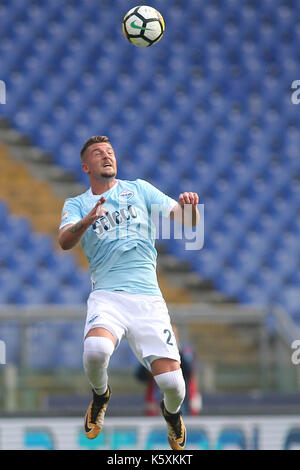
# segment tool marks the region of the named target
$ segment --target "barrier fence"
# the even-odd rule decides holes
[[[300,331],[288,316],[283,313],[243,307],[233,304],[217,305],[203,304],[169,305],[171,319],[178,327],[180,343],[189,344],[194,349],[196,360],[196,373],[200,393],[238,393],[263,391],[268,392],[298,393],[300,386],[300,367],[291,361],[294,351],[291,347],[294,340],[300,339]],[[70,396],[74,405],[73,413],[83,409],[90,390],[82,368],[82,340],[86,306],[53,307],[44,305],[24,308],[2,307],[0,311],[0,339],[6,354],[2,356],[0,368],[0,410],[11,412],[25,411],[29,412],[50,411],[54,412],[58,403],[70,402]],[[133,377],[137,361],[126,345],[120,346],[113,356],[110,365],[110,376],[114,389],[114,396],[122,395],[124,408],[116,410],[117,415],[128,415],[135,416],[142,413],[143,388]],[[131,405],[127,401],[126,392],[135,397]],[[76,406],[76,398],[82,393],[86,397]],[[18,355],[12,360],[12,349],[18,347]],[[136,400],[139,400],[140,410],[136,410]],[[63,403],[60,411],[65,409]],[[7,336],[1,335],[5,331]]]

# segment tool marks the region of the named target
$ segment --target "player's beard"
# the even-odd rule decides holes
[[[101,178],[108,179],[113,179],[116,175],[116,170],[113,168],[111,168],[111,172],[105,172],[101,173]]]

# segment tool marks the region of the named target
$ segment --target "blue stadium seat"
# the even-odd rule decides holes
[[[53,322],[45,321],[45,322],[28,327],[28,343],[27,356],[23,359],[32,369],[42,369],[46,370],[52,367],[56,367],[56,363],[57,355],[56,357],[59,324]],[[41,349],[41,343],[43,346]]]

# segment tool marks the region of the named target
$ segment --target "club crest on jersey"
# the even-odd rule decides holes
[[[134,193],[132,191],[128,190],[123,190],[119,195],[119,199],[124,199],[128,201],[129,200],[134,196]]]

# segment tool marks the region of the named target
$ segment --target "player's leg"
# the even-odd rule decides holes
[[[93,389],[98,395],[102,395],[107,391],[108,385],[108,381],[107,370],[110,358],[115,348],[116,340],[112,333],[106,329],[101,327],[97,327],[90,330],[87,334],[84,341],[83,363],[85,372]]]
[[[180,365],[180,356],[174,335],[172,335],[172,328],[167,317],[156,319],[155,323],[149,319],[149,321],[144,321],[143,327],[133,329],[133,333],[127,334],[127,338],[133,351],[141,362],[151,371],[155,381],[162,392],[164,396],[160,406],[164,417],[167,423],[169,444],[173,450],[184,450],[186,439],[186,429],[181,415],[180,408],[185,396],[185,383]],[[156,312],[152,312],[153,318]]]
[[[185,383],[179,362],[175,360],[167,358],[160,358],[153,361],[151,365],[152,373],[157,384],[164,394],[164,402],[167,410],[171,413],[177,413],[180,409],[182,403],[185,397]]]
[[[84,332],[84,346],[83,359],[84,369],[88,379],[92,387],[93,399],[87,411],[85,419],[85,430],[86,436],[92,439],[96,437],[101,431],[106,410],[111,393],[108,383],[107,371],[110,358],[112,354],[124,335],[125,329],[118,295],[113,292],[95,290],[90,294],[87,304],[87,314]]]
[[[161,405],[164,417],[168,426],[168,437],[171,448],[175,450],[183,450],[185,445],[186,436],[186,432],[180,412],[180,407],[184,399],[185,393],[185,384],[180,366],[180,356],[174,332],[170,320],[166,304],[161,296],[138,295],[132,296],[127,296],[128,308],[126,312],[127,322],[127,327],[125,336],[136,356],[140,361],[153,374],[154,379],[164,395],[164,399]],[[168,408],[165,410],[165,403]]]
[[[152,362],[151,367],[154,379],[164,395],[163,399],[160,406],[168,427],[168,438],[170,445],[173,450],[184,450],[186,439],[186,429],[181,415],[180,408],[185,396],[185,383],[180,365],[178,361],[168,358],[158,358]]]
[[[83,363],[85,372],[92,387],[93,399],[89,406],[85,416],[85,433],[88,438],[93,439],[101,432],[103,425],[105,413],[107,408],[111,393],[108,383],[107,369],[110,358],[115,348],[116,343],[116,339],[111,332],[104,328],[100,327],[95,327],[86,334],[84,342]]]

